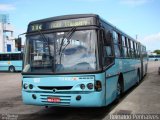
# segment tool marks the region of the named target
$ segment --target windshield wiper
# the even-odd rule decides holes
[[[50,49],[49,44],[50,46],[49,41],[41,31],[38,31],[40,34],[44,42],[45,41],[47,44],[49,52],[49,56],[51,56],[51,54]]]
[[[47,44],[49,55],[49,59],[52,60],[55,58],[52,58],[50,49],[49,44],[50,46],[49,39],[47,39],[45,35],[40,31],[38,31],[44,42],[45,41]],[[55,64],[55,63],[51,61],[52,65],[52,68],[54,72]],[[53,66],[54,66],[54,67],[53,68]]]
[[[70,43],[70,39],[72,36],[76,29],[76,27],[74,27],[66,34],[68,35],[64,35],[61,41],[59,52],[60,59],[60,63],[61,65],[61,61],[62,53]],[[64,45],[64,39],[67,39],[67,43],[64,47],[62,50],[62,46]]]

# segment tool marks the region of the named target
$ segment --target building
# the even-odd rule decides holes
[[[151,51],[147,51],[147,54],[150,55],[156,55],[158,54]]]
[[[9,22],[9,16],[5,14],[0,14],[0,52],[12,52],[16,51],[15,45],[15,41],[13,35],[13,31],[14,31],[13,27]]]

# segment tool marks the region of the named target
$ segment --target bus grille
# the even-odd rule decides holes
[[[41,98],[41,102],[42,102],[46,105],[50,105],[53,106],[51,105],[56,106],[69,106],[70,105],[71,97],[72,96],[68,96],[54,95],[39,95],[41,96],[40,100]],[[49,97],[56,98],[60,98],[60,102],[56,103],[48,102],[47,99]]]
[[[73,87],[71,86],[38,86],[38,88],[45,90],[54,90],[52,89],[61,90],[69,90]]]

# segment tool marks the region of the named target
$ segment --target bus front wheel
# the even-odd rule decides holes
[[[15,72],[15,67],[14,66],[10,66],[9,68],[9,72]]]

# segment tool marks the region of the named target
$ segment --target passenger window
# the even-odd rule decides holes
[[[129,47],[128,44],[128,38],[125,37],[125,46],[128,47]]]
[[[118,35],[114,30],[113,32],[113,40],[115,44],[118,44]]]
[[[127,52],[127,48],[125,47],[123,47],[123,51],[124,57],[128,57]]]
[[[110,46],[104,46],[104,64],[103,62],[104,66],[107,66],[111,64],[112,62],[113,64],[114,58],[112,50],[112,47]]]
[[[130,38],[129,40],[128,38],[128,48],[131,48]]]
[[[122,39],[121,34],[118,33],[118,44],[121,45],[122,45]]]
[[[118,45],[114,45],[115,53],[115,57],[119,57],[117,58],[121,57],[120,51],[120,47]]]
[[[125,43],[125,38],[126,37],[122,36],[122,46],[126,46]]]
[[[107,32],[103,31],[102,33],[102,37],[104,42],[103,51],[104,51],[103,54],[104,52],[104,57],[103,62],[104,66],[107,66],[111,64],[112,62],[113,64],[114,59],[113,50],[112,45],[113,47],[112,40],[112,35],[109,31]]]
[[[105,49],[106,49],[106,53],[108,57],[111,56],[113,56],[111,48],[111,46],[106,46]]]
[[[8,54],[3,54],[3,56],[2,60],[10,60],[10,55]]]

